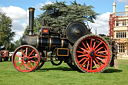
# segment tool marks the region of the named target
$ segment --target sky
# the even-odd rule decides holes
[[[14,38],[14,41],[18,40],[23,34],[25,29],[28,24],[28,8],[30,7],[34,7],[36,9],[35,12],[35,17],[36,17],[44,12],[40,10],[41,7],[48,4],[51,4],[57,1],[55,0],[0,0],[0,12],[5,13],[6,13],[6,16],[8,16],[12,19],[12,23],[13,27],[11,28],[16,34]],[[95,33],[95,30],[97,30],[97,33],[100,34],[104,34],[108,35],[109,31],[109,26],[108,22],[109,20],[109,16],[112,12],[113,14],[113,2],[115,1],[116,3],[116,12],[124,12],[125,10],[125,5],[128,4],[128,0],[80,0],[76,0],[76,2],[80,4],[84,4],[84,2],[87,6],[92,5],[94,7],[93,10],[98,13],[100,14],[98,15],[96,21],[95,19],[95,23],[89,23],[89,27],[93,29],[91,29],[92,33]],[[71,1],[75,1],[74,0],[56,0],[59,1],[65,1],[67,5],[69,5]]]

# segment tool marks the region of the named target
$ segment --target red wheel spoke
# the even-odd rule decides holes
[[[96,52],[99,53],[107,53],[107,51],[98,51],[100,52]]]
[[[82,67],[89,59],[88,57],[82,64]]]
[[[79,63],[86,59],[86,57],[82,58],[79,62]]]
[[[26,64],[22,64],[25,66],[25,70],[29,69],[30,71],[31,67],[30,69]]]
[[[97,47],[98,47],[103,43],[101,42],[94,48],[97,49]]]
[[[85,48],[86,50],[87,48],[83,42],[82,43]]]
[[[89,44],[87,42],[86,40],[86,42],[88,49],[90,49]]]
[[[81,53],[83,54],[85,53],[81,51],[77,51],[77,53]]]
[[[86,51],[84,48],[80,47],[79,47],[81,50]]]
[[[22,50],[20,50],[23,56],[25,56],[25,55]]]
[[[33,58],[37,58],[39,56],[31,56],[33,57],[29,57],[29,59]]]
[[[98,69],[98,67],[95,61],[93,59],[93,62],[96,68]]]
[[[37,63],[35,64],[39,63],[32,60],[29,62]]]
[[[15,61],[15,62],[19,62],[24,60],[17,60],[19,61]]]
[[[107,56],[108,54],[108,52],[105,48],[106,54]]]
[[[95,59],[99,66],[101,66],[101,65],[97,59],[95,57]]]
[[[92,39],[91,37],[90,43],[90,47],[92,47]]]
[[[85,52],[89,52],[83,48],[79,47],[79,48]]]
[[[28,64],[31,68],[33,68],[30,63],[29,61]]]
[[[27,46],[26,49],[26,55],[27,57],[28,48]]]
[[[96,57],[99,61],[100,59],[102,63],[105,63],[105,60],[98,57]]]
[[[89,67],[89,60],[87,64],[87,70]]]
[[[95,56],[100,57],[106,58],[107,56],[95,54]]]
[[[91,58],[90,62],[91,62],[90,66],[90,70],[92,70],[92,65],[93,59]]]
[[[24,58],[16,54],[15,56],[19,57],[20,58]]]
[[[18,68],[20,69],[20,68],[23,64],[25,62],[22,62]]]
[[[85,55],[80,55],[77,57],[84,57],[89,55],[87,54],[83,54]]]
[[[95,51],[95,53],[103,48],[104,47],[101,47]]]
[[[30,57],[34,51],[33,49],[32,51],[29,55],[28,57]]]
[[[95,48],[96,42],[94,42],[93,47],[94,48]]]

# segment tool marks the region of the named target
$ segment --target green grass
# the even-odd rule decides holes
[[[14,68],[11,62],[0,62],[0,85],[127,85],[128,83],[128,60],[118,60],[119,68],[118,70],[115,69],[110,67],[105,70],[104,73],[82,73],[75,71],[74,71],[67,66],[67,64],[63,63],[62,65],[58,66],[53,66],[50,62],[46,62],[42,68],[41,69],[34,72],[25,73],[19,72]]]

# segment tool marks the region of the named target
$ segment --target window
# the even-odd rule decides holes
[[[119,50],[118,48],[119,52],[120,53],[124,53],[125,51],[125,44],[121,43],[119,43],[119,48],[118,46]]]
[[[117,20],[116,22],[116,26],[119,26],[119,22]]]
[[[126,21],[122,21],[123,26],[126,26]]]
[[[122,31],[124,32],[116,32],[116,38],[126,38],[126,32]]]
[[[122,21],[116,21],[116,26],[126,26],[126,20]]]

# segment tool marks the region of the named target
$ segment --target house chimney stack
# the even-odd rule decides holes
[[[125,16],[128,16],[128,5],[125,5]]]
[[[116,2],[113,2],[113,14],[116,14]]]

